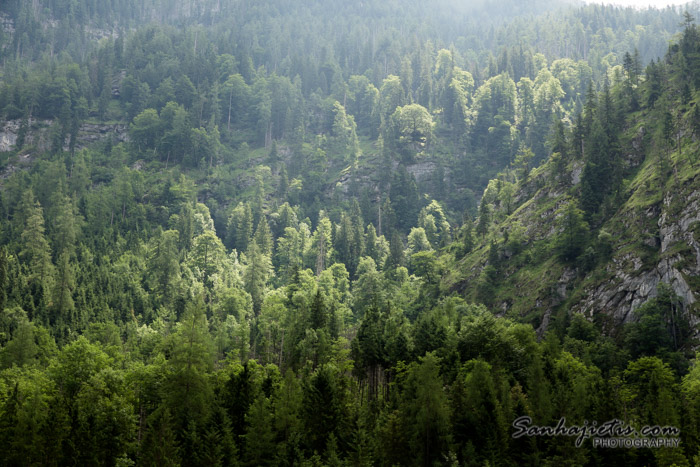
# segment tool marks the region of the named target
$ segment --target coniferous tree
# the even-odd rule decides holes
[[[502,404],[498,397],[498,388],[490,365],[482,360],[470,360],[464,366],[458,376],[453,389],[454,405],[455,410],[453,414],[454,431],[456,436],[455,440],[462,449],[457,455],[461,458],[468,454],[468,445],[476,449],[476,457],[486,462],[498,463],[501,459],[504,445],[508,445],[507,421]]]
[[[557,248],[560,258],[565,262],[574,263],[578,257],[582,254],[587,241],[588,231],[588,226],[583,217],[583,212],[577,208],[574,202],[570,202],[562,216],[560,224],[562,229],[557,243]]]
[[[349,264],[352,258],[351,253],[351,244],[353,241],[353,231],[350,218],[347,214],[343,213],[341,217],[340,225],[336,228],[336,233],[334,237],[334,248],[338,262],[345,264]]]
[[[248,426],[246,433],[246,446],[248,462],[252,465],[261,465],[272,463],[274,459],[275,447],[274,441],[275,435],[274,429],[272,407],[270,401],[264,393],[260,393],[250,406],[249,412],[246,416],[246,422]]]
[[[21,317],[19,322],[13,333],[12,339],[8,341],[0,354],[0,365],[4,368],[9,368],[15,365],[21,367],[34,361],[38,350],[35,342],[34,329],[34,325],[25,318],[27,317]]]
[[[139,461],[144,464],[152,465],[173,466],[180,465],[181,460],[179,452],[179,447],[176,435],[176,429],[173,423],[172,416],[168,408],[164,407],[158,409],[148,417],[147,429],[145,430],[139,453]]]
[[[253,236],[253,213],[248,203],[240,203],[232,212],[228,220],[226,237],[228,246],[235,249],[240,252],[247,251],[250,240]]]
[[[287,194],[289,187],[289,180],[287,172],[286,164],[281,164],[277,193],[278,197],[282,199],[282,200],[286,199]]]
[[[261,309],[266,289],[267,283],[272,274],[272,266],[270,257],[262,252],[256,243],[252,243],[247,252],[245,258],[245,268],[243,278],[244,290],[249,293],[253,301],[253,311],[257,317]]]
[[[260,220],[260,221],[253,237],[255,242],[259,246],[260,252],[267,255],[271,255],[273,250],[273,242],[272,235],[270,231],[268,222],[263,215]]]
[[[184,433],[190,429],[201,430],[210,410],[209,402],[213,396],[211,386],[206,374],[211,369],[213,361],[211,343],[203,300],[200,296],[194,303],[188,303],[176,333],[171,336],[169,344],[170,356],[168,363],[169,370],[164,383],[165,387],[165,401],[173,417],[180,443],[184,443]]]
[[[376,231],[373,224],[369,224],[367,227],[367,231],[365,243],[365,254],[376,262],[379,260],[378,256],[377,245],[377,238]]]
[[[484,237],[488,231],[489,225],[491,221],[490,216],[490,208],[488,204],[483,199],[479,208],[479,221],[476,228],[476,233],[482,237]]]
[[[43,212],[39,202],[35,200],[30,190],[23,199],[23,217],[27,220],[21,235],[22,246],[18,257],[28,265],[29,273],[28,281],[36,304],[40,305],[43,295],[50,290],[53,279],[54,266],[51,261],[51,250],[45,235]],[[41,318],[46,320],[46,315]]]
[[[614,152],[608,133],[600,120],[596,119],[593,125],[587,146],[588,158],[581,179],[581,207],[589,219],[596,213],[603,202],[604,197],[609,193],[612,187],[616,154]]]
[[[467,217],[457,236],[457,240],[461,241],[461,245],[458,245],[457,253],[457,257],[460,258],[472,251],[474,246],[473,229],[473,223],[471,219]]]
[[[446,395],[443,390],[438,369],[438,358],[431,352],[420,358],[420,363],[414,363],[408,376],[407,387],[404,397],[406,423],[411,434],[411,451],[422,465],[430,465],[436,460],[443,456],[449,442],[449,414]]]
[[[153,288],[166,303],[175,295],[175,288],[179,279],[180,271],[180,267],[178,255],[178,246],[180,234],[174,230],[170,230],[162,233],[159,239],[156,239],[151,254],[149,258],[148,275],[152,283]]]
[[[342,401],[338,384],[338,377],[330,366],[323,366],[316,371],[304,388],[303,395],[302,409],[305,432],[305,443],[309,452],[325,453],[330,434],[338,435],[342,420]]]
[[[361,379],[366,380],[369,387],[369,395],[370,399],[375,399],[378,395],[378,389],[382,368],[385,362],[383,339],[384,327],[381,314],[375,306],[370,306],[365,312],[355,340],[353,340],[353,346],[352,351],[357,364],[357,370],[360,371],[359,375]]]
[[[3,316],[6,304],[7,304],[7,294],[6,290],[8,282],[8,260],[7,251],[4,246],[0,248],[0,316]]]
[[[390,251],[385,268],[388,272],[403,265],[404,263],[404,246],[403,241],[400,234],[395,230],[392,234],[391,238],[390,247]]]
[[[81,323],[77,316],[73,316],[75,309],[72,293],[75,286],[73,268],[70,262],[68,253],[63,252],[58,260],[56,275],[55,288],[53,294],[53,315],[51,321],[54,323],[59,323],[73,330],[82,329],[85,323]]]

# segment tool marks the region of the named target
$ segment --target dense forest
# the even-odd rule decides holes
[[[0,9],[0,465],[700,465],[700,366],[698,360],[700,269],[700,36],[699,6],[642,10],[550,0],[480,2],[231,0],[7,0]],[[600,424],[617,419],[638,429],[655,425],[680,429],[678,448],[603,449],[567,436],[513,436],[515,420],[525,415],[537,426]]]

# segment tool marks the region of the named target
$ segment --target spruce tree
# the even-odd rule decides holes
[[[27,210],[22,213],[26,221],[24,229],[21,235],[21,242],[22,246],[20,250],[19,256],[29,267],[30,274],[29,279],[30,282],[36,282],[43,286],[48,285],[48,281],[52,279],[53,265],[51,262],[51,250],[48,242],[44,234],[45,233],[43,211],[38,201],[35,200],[32,193],[28,192],[23,203]]]
[[[479,208],[479,221],[476,228],[476,233],[483,238],[488,231],[489,225],[491,221],[491,211],[488,203],[483,200],[482,201]]]
[[[269,225],[265,217],[266,216],[262,216],[259,223],[254,236],[254,240],[259,248],[261,253],[268,255],[271,255],[273,251],[273,242],[272,235],[269,228]]]

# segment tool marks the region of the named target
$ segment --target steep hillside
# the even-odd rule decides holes
[[[621,132],[604,154],[608,169],[617,180],[608,188],[595,210],[583,212],[586,194],[581,180],[596,166],[594,148],[581,151],[577,144],[589,144],[594,135],[576,140],[574,128],[569,141],[544,165],[528,173],[526,169],[514,167],[491,181],[482,198],[476,230],[481,226],[483,231],[470,234],[471,251],[464,255],[461,244],[452,249],[457,252],[456,268],[444,276],[443,288],[487,304],[503,315],[532,323],[542,336],[547,329],[564,329],[573,314],[578,313],[599,324],[606,333],[622,338],[623,325],[640,320],[635,311],[658,296],[665,284],[675,297],[678,312],[697,336],[700,319],[697,304],[700,291],[700,222],[700,177],[697,100],[674,100],[678,80],[665,87],[667,97],[642,110],[619,114],[628,104],[624,82],[617,85],[607,97],[601,92],[597,113],[593,105],[588,110],[590,118],[603,112],[607,98],[617,110]],[[671,73],[679,50],[672,49],[667,58],[666,73]],[[646,98],[652,85],[648,80],[633,91]]]

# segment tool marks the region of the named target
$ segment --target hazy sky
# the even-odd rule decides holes
[[[649,6],[660,8],[665,7],[669,5],[677,5],[684,4],[688,2],[688,0],[684,1],[668,0],[604,0],[594,1],[588,0],[587,3],[607,3],[626,6],[634,6],[642,8]]]

